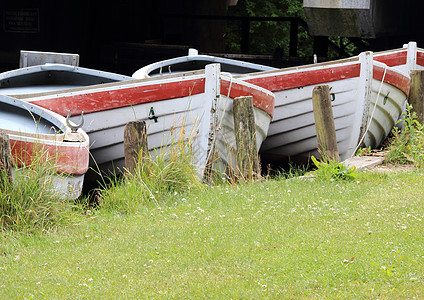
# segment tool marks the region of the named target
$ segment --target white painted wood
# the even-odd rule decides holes
[[[407,69],[405,70],[400,70],[409,75],[410,71],[413,70],[417,69],[417,50],[418,52],[417,43],[415,42],[409,42],[407,45],[407,61],[406,66],[407,64]]]
[[[198,55],[198,50],[193,48],[190,48],[188,54],[189,56],[193,56]]]
[[[206,154],[205,158],[205,164],[209,162],[213,156],[215,151],[215,147],[217,136],[217,122],[218,122],[216,110],[218,101],[219,101],[221,92],[220,87],[220,78],[221,66],[218,64],[211,64],[206,66],[205,71],[206,78],[205,87],[205,96],[210,102],[210,112],[209,125],[205,124],[203,126],[208,126],[208,130]]]
[[[359,101],[358,106],[358,111],[360,112],[357,116],[359,117],[354,122],[359,125],[354,126],[353,131],[353,135],[352,144],[353,148],[349,149],[350,153],[349,157],[354,155],[357,149],[360,147],[367,130],[368,124],[371,118],[372,107],[370,107],[371,103],[371,86],[373,78],[373,52],[364,52],[359,55],[359,60],[361,63],[361,70],[359,83],[358,87],[359,97],[364,99],[363,101]],[[384,67],[388,67],[385,64]]]

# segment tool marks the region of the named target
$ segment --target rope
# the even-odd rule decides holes
[[[361,139],[360,140],[351,156],[352,157],[353,157],[359,148],[363,141],[365,137],[365,136],[369,129],[374,115],[379,98],[384,81],[386,74],[386,72],[388,67],[386,64],[385,67],[382,79],[381,80],[379,88],[373,110],[365,131]]]
[[[218,120],[216,128],[214,129],[214,133],[213,138],[211,144],[211,148],[208,154],[207,160],[205,161],[209,162],[210,159],[213,151],[212,151],[216,141],[216,136],[217,136],[216,132],[220,129],[223,122],[224,117],[228,101],[229,101],[230,97],[230,93],[232,85],[233,79],[232,74],[230,73],[225,72],[221,72],[220,75],[228,75],[229,78],[230,76],[230,82],[228,92],[227,94],[223,112],[220,121]],[[216,113],[218,113],[218,102],[216,105]]]

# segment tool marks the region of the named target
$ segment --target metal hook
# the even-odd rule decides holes
[[[84,123],[83,112],[82,110],[81,116],[81,120],[80,124],[76,125],[74,125],[70,124],[70,116],[71,114],[69,109],[68,112],[66,119],[66,125],[70,128],[72,133],[76,133],[78,129],[82,127]]]

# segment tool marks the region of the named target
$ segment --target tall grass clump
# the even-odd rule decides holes
[[[55,175],[54,161],[48,159],[42,154],[36,154],[36,156],[30,164],[15,171],[11,181],[6,172],[2,169],[1,173],[0,206],[0,225],[3,230],[10,230],[22,232],[30,232],[39,229],[47,229],[59,223],[63,218],[64,212],[70,210],[65,202],[60,200],[60,197],[55,190],[53,185],[52,176]]]
[[[421,169],[424,165],[424,125],[417,120],[417,115],[412,109],[412,105],[408,104],[406,110],[402,115],[403,117],[397,122],[404,122],[404,130],[394,127],[392,132],[393,136],[392,140],[388,148],[388,152],[386,156],[386,161],[391,163],[400,164],[413,164]]]
[[[202,185],[195,162],[195,154],[193,151],[194,136],[184,137],[184,130],[182,127],[180,132],[172,132],[171,142],[165,146],[158,149],[151,155],[140,152],[138,161],[135,169],[132,173],[126,172],[124,176],[120,177],[116,176],[110,179],[110,185],[101,191],[101,197],[100,204],[101,208],[110,211],[116,211],[124,213],[134,212],[142,206],[151,203],[156,204],[167,199],[171,198],[177,194],[185,193],[193,189],[200,189]]]

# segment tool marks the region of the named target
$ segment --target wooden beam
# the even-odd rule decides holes
[[[126,124],[124,131],[124,148],[125,160],[126,168],[129,173],[133,173],[135,169],[139,162],[138,160],[148,156],[148,147],[147,138],[146,125],[144,121],[134,121]]]
[[[410,73],[410,89],[408,102],[412,105],[412,111],[417,114],[417,120],[423,125],[424,105],[424,70],[412,70]]]
[[[335,126],[330,96],[330,91],[328,85],[323,85],[321,86],[317,86],[313,89],[313,93],[312,97],[314,114],[315,123],[318,145],[318,149],[321,155],[321,159],[327,159],[331,160],[340,161],[338,150]]]
[[[5,183],[5,180],[11,181],[12,179],[12,175],[11,170],[12,166],[11,151],[9,137],[7,133],[0,131],[0,169],[1,173],[0,180],[0,184],[2,187]]]
[[[244,97],[238,97],[234,99],[233,106],[233,114],[237,149],[236,154],[238,167],[240,172],[240,176],[246,180],[252,180],[255,178],[260,177],[260,167],[257,146],[254,112],[253,107],[253,96],[246,96]]]

